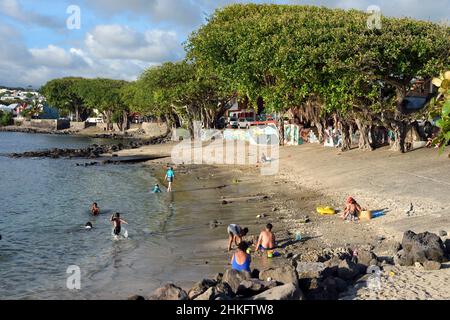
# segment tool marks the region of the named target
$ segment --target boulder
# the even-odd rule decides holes
[[[444,237],[448,236],[447,235],[447,232],[443,230],[439,231],[439,236]]]
[[[447,256],[450,257],[450,239],[446,239],[445,242],[445,247]]]
[[[251,274],[248,272],[242,271],[242,272],[232,269],[228,269],[230,270],[226,270],[225,274],[223,276],[222,282],[227,283],[231,288],[234,294],[237,292],[238,288],[242,281],[251,279]]]
[[[313,291],[308,297],[314,300],[337,300],[339,295],[337,288],[337,283],[336,278],[332,277],[329,277],[324,280],[320,282],[318,289]]]
[[[246,280],[242,281],[237,290],[237,295],[246,297],[253,296],[257,294],[261,293],[269,289],[271,289],[277,286],[277,282],[275,281],[264,281],[257,279],[249,279],[251,280]]]
[[[411,231],[404,232],[402,243],[403,250],[402,254],[404,259],[398,259],[399,265],[410,265],[411,259],[413,263],[418,262],[423,264],[424,262],[429,261],[443,262],[445,254],[445,248],[443,243],[439,236],[428,232],[417,234]],[[405,262],[406,264],[401,264]]]
[[[356,255],[357,259],[357,263],[365,266],[366,268],[370,266],[375,264],[375,266],[377,261],[377,257],[371,250],[365,249],[358,249]]]
[[[188,295],[189,299],[192,300],[203,293],[211,287],[215,286],[217,283],[215,280],[205,279],[200,282],[198,282],[189,290]]]
[[[440,270],[441,268],[441,263],[436,261],[427,261],[423,263],[423,266],[425,270],[433,271],[436,270]]]
[[[214,287],[212,287],[208,288],[205,292],[194,298],[194,300],[205,301],[205,300],[209,301],[214,300],[230,300],[234,295],[230,286],[226,283],[220,283]]]
[[[411,255],[410,255],[402,249],[403,250],[398,251],[394,257],[394,263],[395,265],[404,266],[413,266],[414,264],[414,260]]]
[[[357,277],[360,273],[361,271],[359,267],[356,264],[349,260],[342,260],[338,267],[338,269],[337,273],[338,277],[346,281],[348,281],[352,280]]]
[[[316,262],[298,262],[297,265],[296,270],[298,275],[298,279],[313,278],[320,278],[322,274],[327,268],[325,264],[326,263]]]
[[[293,283],[297,288],[298,286],[298,280],[297,275],[295,270],[292,266],[288,265],[285,266],[276,268],[271,268],[261,271],[259,277],[260,280],[268,280],[269,278],[278,282],[285,285],[286,284]]]
[[[148,299],[151,300],[188,300],[188,296],[186,292],[182,289],[178,287],[171,283],[170,283],[168,284],[167,284],[163,287],[156,289],[152,296]]]
[[[250,298],[249,300],[304,300],[304,296],[301,290],[297,286],[292,283],[289,283],[284,285],[273,288],[266,291]]]

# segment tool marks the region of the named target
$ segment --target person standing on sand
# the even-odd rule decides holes
[[[168,184],[167,192],[171,192],[172,190],[172,184],[175,176],[174,172],[173,167],[169,167],[169,168],[166,173],[165,180],[166,182],[167,180]]]
[[[247,235],[248,231],[249,231],[248,228],[241,228],[239,225],[235,224],[230,224],[227,229],[229,236],[228,247],[228,251],[231,251],[233,240],[236,246],[237,246],[243,241],[243,237]]]
[[[271,223],[267,224],[265,230],[263,230],[260,234],[256,247],[256,251],[257,253],[260,249],[262,252],[269,250],[273,250],[275,247],[275,236],[272,231],[273,227]]]

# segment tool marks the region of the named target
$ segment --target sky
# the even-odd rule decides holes
[[[147,68],[168,61],[177,61],[184,58],[183,43],[193,31],[206,22],[207,17],[216,9],[229,4],[250,2],[242,0],[0,0],[0,86],[39,88],[50,79],[68,76],[95,77],[103,77],[133,81]],[[421,0],[310,0],[266,1],[254,0],[253,3],[304,4],[347,9],[353,8],[365,11],[372,5],[378,6],[384,16],[409,17],[438,22],[450,22],[450,0],[425,1]]]

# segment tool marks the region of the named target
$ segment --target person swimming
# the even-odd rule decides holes
[[[89,230],[93,228],[93,226],[91,222],[87,222],[85,226],[85,229]]]
[[[248,245],[245,241],[241,241],[238,246],[238,248],[234,254],[231,260],[232,269],[238,271],[244,271],[251,272],[250,266],[251,262],[251,258],[250,254],[246,253],[249,247]]]
[[[99,208],[97,203],[95,201],[91,206],[90,210],[92,214],[92,215],[96,216],[100,214],[100,208]]]
[[[266,226],[265,230],[263,230],[260,234],[256,247],[256,251],[265,251],[274,249],[275,245],[275,236],[272,231],[273,227],[273,225],[269,223]]]
[[[113,230],[113,234],[117,237],[120,235],[121,231],[121,224],[128,224],[126,221],[120,218],[120,213],[116,213],[112,215],[110,220],[112,223],[114,228]]]
[[[160,193],[162,192],[160,188],[159,184],[155,184],[152,190],[152,193]]]

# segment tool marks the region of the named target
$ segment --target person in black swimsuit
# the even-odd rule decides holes
[[[128,224],[126,221],[120,218],[120,213],[116,213],[112,215],[110,220],[112,223],[114,228],[113,232],[115,236],[119,236],[121,232],[121,223]]]

